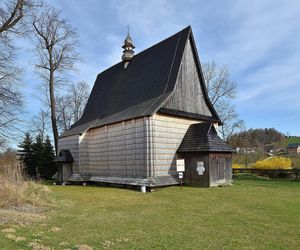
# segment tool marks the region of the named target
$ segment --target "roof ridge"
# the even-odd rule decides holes
[[[147,48],[142,51],[141,51],[134,56],[140,55],[139,54],[144,52],[162,43],[171,38],[176,36],[180,33],[181,33],[187,29],[191,29],[191,26],[190,25],[185,28],[166,38]]]
[[[185,28],[174,34],[164,39],[149,47],[148,47],[145,49],[141,51],[136,54],[135,54],[133,58],[149,50],[154,47],[159,45],[160,44],[173,37],[174,37],[180,33],[181,33],[187,29],[190,29],[191,31],[191,27],[190,25]],[[118,62],[114,64],[108,68],[104,70],[97,74],[97,76],[102,74],[107,71],[116,66],[123,63],[122,59],[121,61]]]
[[[149,109],[151,109],[156,102],[165,94],[169,84],[170,78],[172,71],[174,63],[178,48],[178,45],[181,38],[182,32],[180,32],[179,37],[178,37],[174,53],[171,65],[168,76],[167,82],[163,92],[157,97],[154,101],[143,113],[143,114],[147,113]],[[176,34],[178,34],[177,32]]]

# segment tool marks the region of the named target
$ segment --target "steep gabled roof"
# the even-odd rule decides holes
[[[159,110],[166,98],[173,92],[181,62],[184,50],[187,40],[191,37],[194,46],[194,41],[191,35],[191,26],[188,27],[168,38],[134,56],[127,67],[125,69],[122,62],[121,62],[104,71],[98,75],[81,119],[68,130],[61,135],[62,137],[82,133],[88,129],[120,121],[139,117],[152,115]],[[208,98],[205,86],[201,86],[213,115],[213,119],[220,122],[219,118]],[[204,85],[204,82],[199,61],[197,61],[202,84]]]
[[[190,125],[189,129],[187,131],[181,144],[178,149],[178,152],[234,152],[234,150],[225,142],[218,136],[216,131],[212,123],[206,122],[204,123],[199,123]]]

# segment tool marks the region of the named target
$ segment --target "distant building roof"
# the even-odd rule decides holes
[[[287,148],[289,149],[294,148],[298,148],[300,145],[300,143],[292,143],[288,144]]]
[[[90,128],[98,127],[112,123],[144,116],[152,115],[157,112],[167,98],[172,94],[174,90],[184,51],[185,46],[188,40],[191,39],[191,43],[196,52],[195,44],[192,33],[190,26],[153,46],[139,53],[132,58],[128,66],[124,69],[123,61],[117,64],[104,71],[98,75],[83,114],[78,122],[72,125],[70,129],[62,134],[61,137],[78,134],[82,133]],[[212,114],[210,118],[215,120],[220,123],[221,122],[216,112],[209,99],[205,86],[204,80],[201,78],[201,86],[204,95],[204,99]],[[202,74],[197,54],[196,59],[198,66],[199,74]]]
[[[190,125],[179,148],[178,147],[178,152],[235,152],[231,147],[218,136],[216,131],[212,123],[206,122],[204,123],[199,123]]]

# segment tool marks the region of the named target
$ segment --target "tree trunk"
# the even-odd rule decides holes
[[[58,147],[58,131],[57,126],[56,111],[56,107],[54,89],[54,71],[52,70],[50,70],[49,87],[50,101],[51,115],[51,119],[53,134],[54,139],[55,151],[56,155],[58,155],[58,151],[57,153]]]

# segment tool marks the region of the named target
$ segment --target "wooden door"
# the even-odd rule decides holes
[[[225,158],[221,157],[223,158],[219,158],[217,161],[217,180],[223,182],[221,181],[225,181],[225,170],[226,166],[225,162]]]
[[[209,186],[209,182],[208,178],[209,174],[208,157],[207,154],[196,152],[193,152],[189,153],[181,153],[179,156],[185,160],[185,164],[184,181],[187,184],[195,184],[201,186],[205,186],[205,187]],[[197,170],[197,163],[199,162],[203,162],[203,166],[205,167],[205,171],[199,175],[199,173]]]

